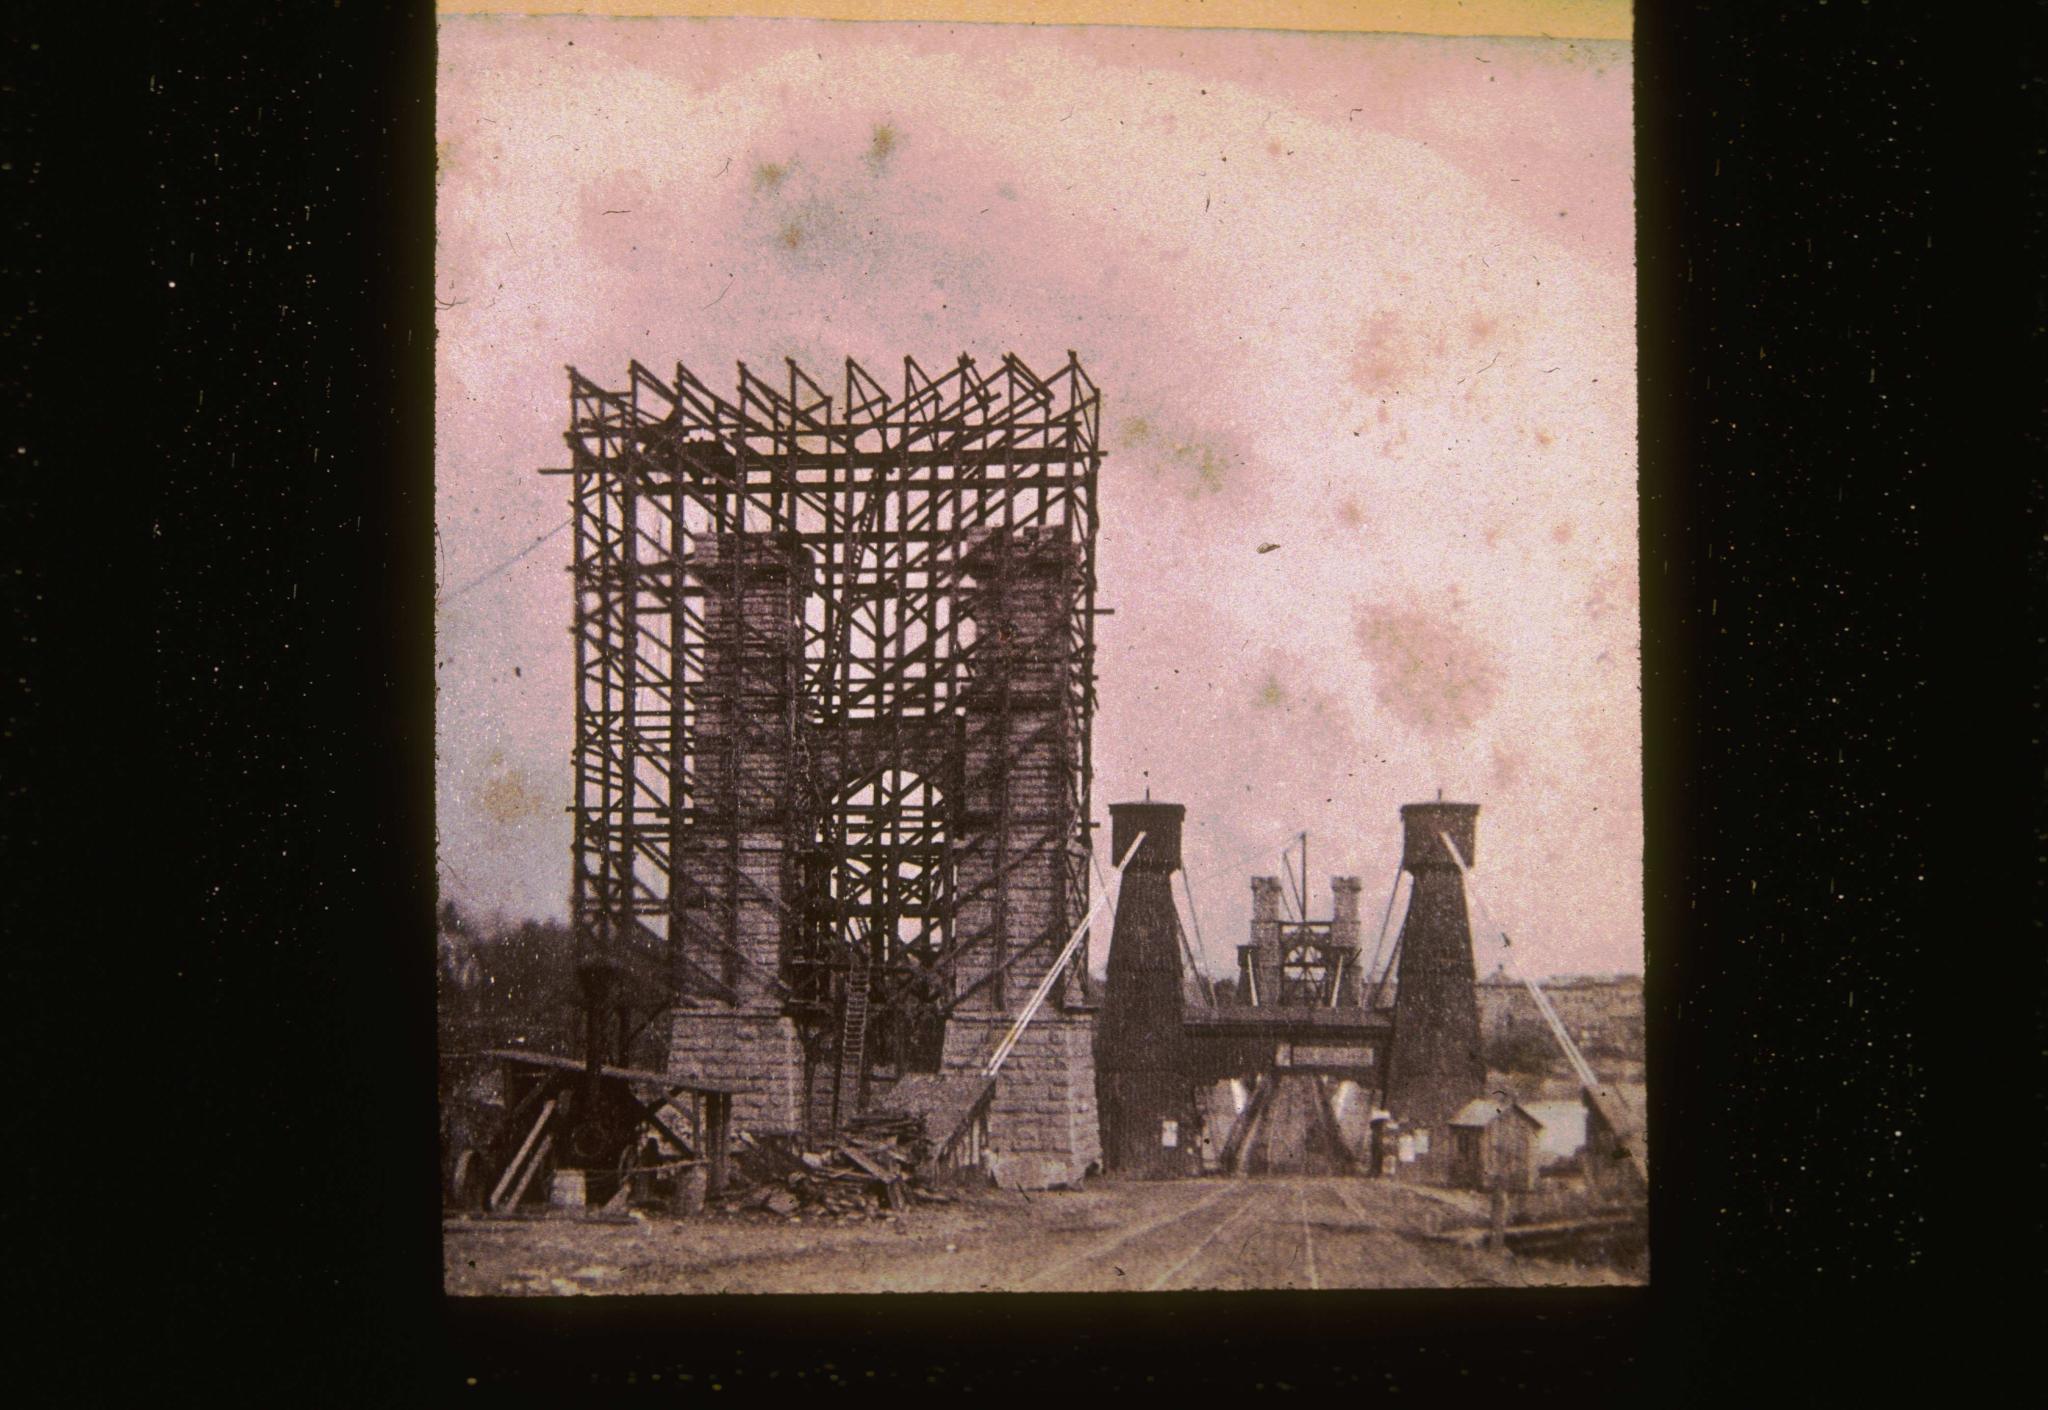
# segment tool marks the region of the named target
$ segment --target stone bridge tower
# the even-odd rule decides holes
[[[1470,866],[1475,860],[1477,804],[1435,802],[1402,806],[1404,849],[1402,864],[1414,881],[1398,941],[1399,953],[1393,1030],[1385,1075],[1384,1106],[1402,1125],[1438,1131],[1466,1103],[1484,1093],[1486,1072],[1481,1046],[1473,953],[1466,897],[1459,868],[1446,852],[1440,834],[1447,833]]]
[[[987,372],[967,358],[937,377],[906,358],[900,395],[849,359],[842,391],[828,392],[793,363],[773,382],[742,368],[731,400],[680,366],[671,381],[635,363],[625,389],[603,389],[572,371],[571,475],[575,508],[578,678],[573,918],[590,1011],[589,1061],[616,1061],[635,1018],[666,1021],[670,1070],[737,1086],[733,1117],[740,1130],[825,1133],[914,1073],[978,1072],[1019,1017],[1088,908],[1099,393],[1073,357],[1045,378],[1011,355]],[[1010,1052],[992,1100],[989,1151],[1019,1184],[1072,1180],[1099,1157],[1085,951]]]

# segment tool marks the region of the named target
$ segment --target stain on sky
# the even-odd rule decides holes
[[[1616,564],[1601,573],[1594,581],[1591,589],[1580,605],[1589,618],[1600,620],[1624,608],[1633,608],[1639,599],[1639,581],[1631,564]]]
[[[1492,709],[1500,690],[1499,671],[1483,644],[1445,612],[1417,607],[1362,604],[1355,614],[1355,635],[1362,656],[1372,669],[1374,697],[1400,722],[1426,735],[1447,736],[1471,729]]]
[[[884,169],[896,151],[900,138],[898,131],[892,124],[885,122],[876,126],[872,132],[865,160],[878,172]]]
[[[1354,387],[1369,395],[1397,393],[1404,389],[1411,374],[1409,336],[1405,321],[1393,311],[1381,310],[1371,315],[1359,331],[1350,365],[1350,379]]]
[[[1228,464],[1213,445],[1197,442],[1180,444],[1174,447],[1168,459],[1169,467],[1189,498],[1199,498],[1204,495],[1220,493],[1225,486],[1228,474]]]
[[[1241,486],[1246,477],[1238,473],[1250,463],[1247,451],[1228,434],[1190,430],[1185,435],[1165,433],[1152,419],[1139,415],[1124,421],[1120,443],[1149,475],[1165,482],[1177,495],[1192,502],[1220,496]]]
[[[1330,692],[1315,683],[1313,667],[1298,655],[1270,648],[1264,655],[1271,664],[1261,677],[1261,683],[1253,693],[1252,702],[1257,709],[1291,712],[1334,720],[1342,719],[1341,702]]]
[[[514,826],[551,811],[549,800],[532,782],[524,768],[507,764],[503,753],[494,751],[489,763],[490,773],[479,793],[478,801],[485,814],[496,824]]]

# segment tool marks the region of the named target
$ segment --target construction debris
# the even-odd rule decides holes
[[[732,1165],[732,1177],[727,1193],[717,1204],[728,1210],[761,1211],[788,1219],[812,1215],[877,1218],[907,1209],[911,1203],[951,1203],[952,1197],[932,1189],[920,1173],[924,1148],[920,1122],[914,1117],[868,1117],[855,1124],[862,1129],[808,1150],[792,1136],[740,1134]]]

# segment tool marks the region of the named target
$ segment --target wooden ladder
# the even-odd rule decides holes
[[[865,1070],[865,1042],[868,1022],[871,981],[871,963],[861,956],[848,971],[835,1075],[833,1122],[835,1130],[857,1113],[861,1087]]]

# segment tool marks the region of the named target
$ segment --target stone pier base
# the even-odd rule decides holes
[[[1094,1015],[1043,1010],[1022,1033],[999,1074],[990,1112],[989,1168],[999,1183],[1012,1188],[1038,1189],[1076,1182],[1101,1159],[1093,1049]],[[795,1023],[772,1010],[677,1009],[672,1020],[669,1072],[735,1087],[733,1126],[737,1132],[798,1132],[804,1129],[804,1061]],[[957,1014],[947,1021],[943,1060],[945,1071],[972,1071],[985,1062],[1015,1015]]]
[[[1020,1037],[999,1074],[990,1112],[989,1155],[991,1174],[1005,1187],[1037,1189],[1076,1182],[1101,1158],[1093,1052],[1094,1015],[1042,1010]],[[944,1060],[947,1071],[966,1071],[984,1061],[1014,1019],[1014,1015],[954,1015],[947,1023]]]
[[[794,1022],[773,1010],[678,1009],[672,1015],[669,1071],[678,1077],[689,1076],[735,1087],[732,1120],[734,1130],[753,1132],[795,1132],[803,1129],[803,1054]]]

